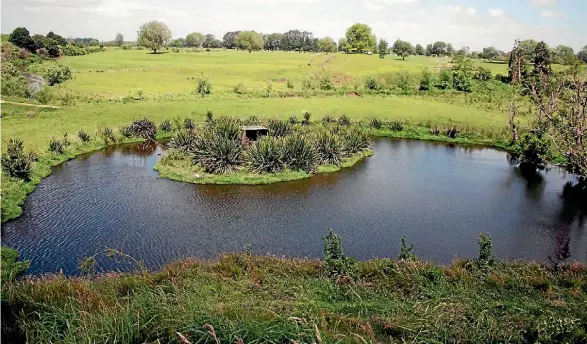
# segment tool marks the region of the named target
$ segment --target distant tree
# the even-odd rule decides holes
[[[304,51],[318,51],[318,39],[313,37],[313,33],[307,31],[303,31],[302,34],[302,43],[301,50]]]
[[[261,35],[253,31],[243,31],[239,33],[236,39],[237,46],[241,49],[249,51],[249,52],[261,50],[263,47],[264,43],[263,39]]]
[[[491,60],[494,59],[499,56],[499,50],[496,48],[492,46],[490,47],[483,48],[481,57],[487,59]]]
[[[223,47],[227,48],[228,49],[233,49],[237,47],[236,40],[236,38],[240,32],[241,31],[230,31],[232,32],[227,32],[223,37],[222,43]]]
[[[214,48],[214,42],[216,39],[214,35],[212,34],[206,34],[206,35],[203,42],[202,43],[202,47],[205,48]]]
[[[455,51],[451,43],[449,43],[448,42],[446,51],[448,56],[453,56],[455,53]]]
[[[586,45],[578,52],[576,56],[578,60],[583,61],[581,62],[587,63],[587,45]]]
[[[67,44],[67,40],[61,36],[56,34],[51,31],[47,34],[47,36],[46,37],[53,40],[59,45],[63,45],[63,46]]]
[[[433,44],[428,44],[426,47],[426,56],[431,56],[433,53]]]
[[[569,65],[573,64],[576,60],[576,57],[574,52],[572,48],[568,46],[562,45],[558,45],[554,50],[552,54],[553,56],[553,62],[556,63],[560,64]]]
[[[402,57],[402,60],[406,60],[404,59],[415,51],[411,43],[399,39],[394,42],[393,48],[392,48],[394,53]]]
[[[469,48],[464,46],[462,48],[455,52],[456,57],[457,56],[468,56],[469,54]]]
[[[440,41],[436,41],[432,46],[431,53],[434,55],[440,56],[444,56],[448,55],[448,45],[446,42]]]
[[[187,46],[186,39],[182,38],[172,40],[169,44],[169,46],[174,47],[182,47]]]
[[[521,83],[523,78],[526,74],[523,60],[523,52],[520,46],[521,41],[516,40],[513,48],[510,54],[508,65],[508,75],[509,79],[512,84],[517,84]]]
[[[372,33],[371,29],[367,24],[356,23],[347,29],[346,34],[346,38],[350,49],[355,49],[361,52],[365,50],[373,50],[376,45],[376,37]]]
[[[378,51],[380,58],[384,58],[388,51],[388,44],[386,40],[382,39],[380,39],[378,46]]]
[[[218,39],[214,39],[210,44],[210,47],[213,48],[222,48],[222,41]]]
[[[338,50],[341,51],[346,51],[348,48],[348,42],[346,38],[345,37],[341,37],[338,42]]]
[[[31,37],[33,43],[30,47],[29,45],[29,49],[33,52],[38,49],[43,48],[47,48],[50,46],[59,44],[56,41],[39,34],[36,34]]]
[[[150,21],[140,26],[138,32],[137,45],[145,47],[151,49],[155,55],[158,49],[160,49],[169,43],[171,36],[171,32],[167,25],[161,22],[157,21]]]
[[[417,44],[415,47],[415,54],[421,56],[426,55],[426,52],[424,48],[421,44]]]
[[[324,52],[335,52],[337,49],[336,43],[334,41],[331,37],[324,37],[318,41],[318,50]]]
[[[526,39],[528,40],[521,41],[519,45],[519,46],[522,56],[526,62],[530,62],[534,60],[534,55],[538,42],[532,39]]]
[[[119,45],[119,47],[123,45],[124,41],[123,35],[121,33],[117,33],[115,38],[115,42],[118,47]]]
[[[192,32],[187,35],[185,39],[186,45],[186,46],[193,47],[201,47],[205,39],[205,37],[202,33],[196,32]]]
[[[267,50],[277,50],[280,48],[282,39],[284,35],[281,33],[273,33],[271,34],[266,35],[263,37],[264,41],[264,49]]]
[[[9,38],[9,42],[17,46],[18,47],[28,49],[33,52],[36,50],[34,44],[34,42],[30,36],[29,32],[26,28],[22,27],[18,27],[10,34]]]
[[[304,35],[301,31],[297,30],[289,30],[288,32],[284,33],[282,38],[281,45],[281,49],[287,51],[298,51],[302,50],[304,43]]]

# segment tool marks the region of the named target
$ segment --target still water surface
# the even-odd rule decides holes
[[[343,237],[346,253],[361,259],[376,257],[396,257],[402,236],[415,244],[415,254],[426,259],[446,263],[457,257],[474,257],[477,253],[477,236],[481,231],[492,235],[494,251],[498,257],[508,259],[523,258],[543,261],[554,254],[556,232],[570,232],[572,259],[587,262],[587,225],[567,212],[560,197],[564,183],[575,178],[554,167],[543,173],[543,182],[529,184],[508,161],[506,153],[490,149],[464,147],[418,141],[381,139],[374,142],[375,155],[352,168],[336,173],[315,176],[306,180],[261,186],[223,186],[186,184],[158,178],[152,167],[160,157],[161,147],[140,145],[120,146],[85,155],[56,167],[28,198],[21,217],[2,226],[2,244],[19,249],[22,258],[32,260],[29,274],[62,271],[68,274],[79,273],[78,266],[81,259],[109,248],[116,248],[142,261],[150,268],[157,268],[173,260],[188,256],[210,259],[223,252],[243,251],[248,243],[254,253],[304,257],[322,257],[322,238],[330,226]],[[130,267],[98,255],[99,270],[124,269]]]

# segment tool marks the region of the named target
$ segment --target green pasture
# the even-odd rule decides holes
[[[101,104],[83,104],[55,109],[6,104],[2,104],[2,135],[3,141],[13,138],[21,138],[29,148],[45,151],[51,136],[61,136],[65,133],[75,136],[81,128],[91,133],[107,126],[113,128],[128,124],[134,119],[146,116],[156,122],[177,117],[188,117],[198,121],[204,121],[206,110],[211,110],[215,117],[224,116],[236,116],[242,118],[254,115],[260,118],[277,117],[284,119],[294,115],[301,119],[303,110],[311,112],[313,121],[318,121],[325,115],[336,117],[345,114],[354,121],[367,121],[373,117],[388,121],[394,120],[443,126],[452,125],[487,130],[506,128],[508,114],[493,110],[484,110],[472,107],[413,97],[396,97],[363,96],[365,97],[281,98],[229,98],[225,99],[207,98],[190,101],[144,102]]]
[[[64,57],[61,62],[70,66],[74,73],[74,79],[66,83],[66,87],[81,93],[107,96],[134,93],[139,89],[146,93],[187,93],[196,88],[196,79],[204,74],[209,77],[214,91],[231,91],[234,86],[242,82],[248,89],[265,88],[267,81],[272,81],[274,89],[286,89],[286,79],[292,79],[296,89],[301,89],[301,80],[307,75],[316,75],[329,74],[336,84],[346,83],[351,86],[366,76],[373,75],[383,76],[403,71],[419,74],[423,68],[438,69],[449,65],[450,57],[440,57],[410,56],[404,61],[394,56],[387,56],[384,60],[375,55],[334,53],[328,54],[273,51],[250,52],[231,50],[200,51],[185,49],[178,52],[169,51],[154,55],[146,50],[111,50],[101,53],[72,57]],[[507,68],[506,64],[481,62],[476,62],[496,73],[506,73]]]

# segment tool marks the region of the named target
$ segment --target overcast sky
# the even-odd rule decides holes
[[[253,30],[264,33],[279,32],[295,29],[313,32],[316,37],[331,36],[336,40],[344,35],[346,28],[359,21],[371,26],[377,38],[384,38],[391,42],[398,38],[423,45],[438,40],[452,42],[456,50],[465,45],[474,50],[493,45],[504,51],[511,49],[515,38],[544,40],[551,46],[561,44],[570,45],[576,51],[587,44],[587,0],[191,0],[3,0],[1,6],[1,33],[10,33],[15,27],[24,26],[33,34],[40,33],[45,34],[51,30],[65,37],[93,37],[102,40],[113,40],[117,32],[121,32],[126,40],[135,40],[138,26],[149,20],[161,20],[171,28],[173,38],[183,37],[190,32],[212,33],[221,39],[224,32],[238,30]]]

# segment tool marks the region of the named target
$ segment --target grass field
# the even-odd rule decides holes
[[[140,89],[146,93],[187,93],[195,89],[196,79],[203,73],[209,76],[215,91],[228,91],[241,82],[248,88],[264,88],[268,80],[272,81],[275,89],[286,89],[286,79],[292,79],[297,89],[301,89],[301,79],[308,74],[313,75],[330,74],[336,82],[352,84],[365,76],[374,75],[384,76],[406,70],[417,75],[424,68],[439,68],[448,66],[451,58],[445,57],[440,58],[420,56],[411,56],[405,61],[389,55],[384,60],[374,55],[357,54],[351,55],[341,53],[321,54],[272,51],[266,51],[250,53],[242,51],[227,50],[194,52],[187,50],[154,55],[145,50],[110,50],[103,53],[63,58],[62,62],[70,66],[74,73],[74,80],[67,82],[66,87],[82,93],[109,96],[133,93]],[[499,63],[488,63],[477,59],[476,62],[491,70],[493,74],[500,73],[507,74],[507,65]]]

